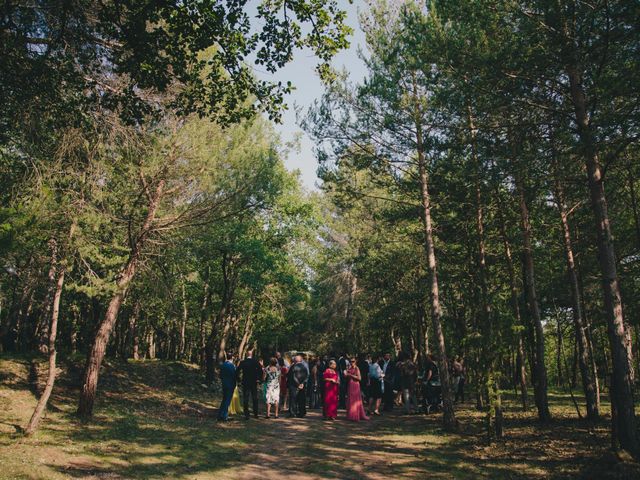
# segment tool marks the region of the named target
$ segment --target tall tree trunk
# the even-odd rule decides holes
[[[545,423],[551,419],[548,402],[547,370],[545,364],[545,344],[544,333],[536,289],[532,242],[532,235],[529,211],[525,197],[524,183],[517,171],[515,177],[520,210],[521,228],[523,243],[523,264],[528,307],[531,319],[533,323],[535,338],[535,358],[534,394],[539,420]]]
[[[209,313],[209,306],[211,299],[211,291],[209,285],[209,267],[207,267],[206,276],[204,280],[203,296],[200,311],[199,338],[199,364],[202,369],[206,368],[206,360],[207,356],[206,349],[206,324],[208,323]]]
[[[520,389],[523,412],[528,409],[528,396],[526,376],[526,357],[523,339],[523,333],[524,327],[521,315],[518,293],[517,277],[515,271],[510,243],[507,234],[504,215],[499,207],[498,209],[499,221],[501,234],[509,278],[510,292],[510,299],[516,326],[521,327],[517,334],[518,338],[517,357],[517,373]],[[499,192],[496,192],[498,198]]]
[[[131,348],[131,355],[134,360],[139,360],[139,319],[141,308],[141,304],[138,298],[134,303],[133,310],[131,315],[129,319],[129,336]]]
[[[244,327],[243,334],[238,350],[239,358],[244,358],[246,351],[248,345],[253,331],[253,308],[251,308],[247,316]]]
[[[555,194],[563,235],[565,253],[572,300],[572,313],[578,356],[578,361],[585,397],[587,414],[587,418],[591,420],[595,419],[599,416],[598,403],[596,399],[596,388],[590,370],[590,364],[589,351],[581,294],[576,266],[574,258],[572,240],[563,188],[557,170],[555,174]]]
[[[28,436],[34,433],[37,429],[48,402],[54,386],[56,377],[56,362],[57,352],[55,347],[61,295],[63,288],[65,276],[65,268],[58,263],[57,256],[57,246],[55,246],[52,256],[52,267],[57,278],[54,291],[51,308],[49,310],[51,314],[51,319],[49,329],[49,338],[48,351],[49,355],[48,376],[45,388],[38,402],[24,433]]]
[[[474,179],[475,187],[477,248],[478,249],[477,266],[478,278],[480,286],[481,302],[481,333],[484,338],[482,345],[482,356],[485,363],[484,368],[490,407],[488,412],[489,418],[489,426],[487,433],[492,438],[501,438],[503,434],[502,421],[501,396],[497,376],[494,372],[495,364],[495,350],[492,345],[493,339],[492,311],[489,296],[488,282],[489,276],[486,260],[486,252],[484,226],[484,206],[482,196],[482,185],[481,180],[483,176],[482,165],[479,157],[476,134],[477,133],[471,107],[468,106],[468,127],[470,136],[472,157],[475,171]]]
[[[355,339],[356,334],[354,310],[356,293],[357,291],[357,278],[354,274],[351,268],[349,268],[348,275],[348,295],[346,309],[346,325],[348,326],[351,338]]]
[[[582,76],[577,61],[571,61],[566,68],[574,109],[579,138],[587,172],[592,207],[597,235],[598,252],[609,340],[612,354],[613,382],[611,396],[612,406],[616,412],[616,417],[612,423],[613,440],[623,449],[640,456],[640,450],[637,434],[630,359],[627,342],[627,335],[617,270],[615,250],[600,162],[588,111],[586,94],[583,85]]]
[[[430,275],[431,291],[431,314],[434,334],[438,350],[440,378],[441,382],[443,402],[443,421],[445,429],[452,430],[458,428],[453,406],[453,395],[449,375],[449,366],[444,335],[442,327],[442,308],[440,304],[440,297],[435,248],[431,212],[431,205],[426,160],[424,148],[422,125],[422,118],[417,91],[417,86],[414,78],[413,91],[415,104],[414,117],[416,129],[416,142],[421,192],[422,214],[424,241]]]
[[[185,285],[185,281],[183,276],[181,284],[182,296],[182,320],[180,326],[180,334],[178,350],[178,358],[184,361],[185,349],[185,342],[186,326],[188,318],[188,309],[186,296]]]
[[[111,299],[104,317],[100,323],[91,349],[88,356],[85,369],[77,413],[80,417],[87,418],[92,416],[98,383],[99,373],[109,338],[129,286],[136,273],[142,251],[152,227],[165,187],[165,180],[161,179],[149,201],[148,210],[145,220],[133,245],[129,258],[116,283],[116,292]]]
[[[564,375],[563,374],[562,364],[563,338],[560,317],[560,315],[556,315],[556,361],[557,377],[556,386],[561,387],[564,385],[563,380]],[[568,375],[568,371],[564,373]]]

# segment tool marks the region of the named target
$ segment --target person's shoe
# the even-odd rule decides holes
[[[377,416],[381,416],[381,413],[378,411],[374,411],[373,414]]]

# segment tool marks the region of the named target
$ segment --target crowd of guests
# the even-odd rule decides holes
[[[301,355],[294,355],[289,362],[278,352],[267,361],[254,358],[253,352],[249,351],[244,359],[236,365],[233,353],[228,353],[220,369],[223,396],[218,415],[218,421],[227,421],[230,414],[240,414],[241,409],[246,419],[259,417],[260,397],[266,406],[264,414],[266,419],[279,418],[283,411],[290,417],[304,417],[309,409],[322,409],[324,420],[332,421],[337,418],[339,408],[346,411],[346,419],[354,421],[369,420],[371,416],[379,416],[395,407],[402,407],[404,414],[428,413],[439,408],[442,402],[438,362],[434,356],[428,355],[421,368],[408,354],[401,352],[394,361],[389,353],[374,356],[368,355],[351,356],[346,355],[306,358]],[[450,364],[456,403],[464,400],[465,371],[463,359],[457,356]],[[240,392],[242,392],[242,408],[240,404]]]

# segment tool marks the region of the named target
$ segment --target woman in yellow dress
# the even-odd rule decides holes
[[[239,390],[237,386],[236,386],[234,390],[234,391],[229,409],[229,414],[232,415],[237,415],[241,413],[242,411],[242,406],[241,404]]]

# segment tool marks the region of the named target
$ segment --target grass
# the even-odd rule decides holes
[[[222,425],[215,422],[218,395],[202,386],[202,379],[194,366],[173,362],[123,362],[107,364],[102,376],[94,421],[86,424],[79,422],[73,414],[78,393],[79,363],[71,361],[65,363],[52,399],[52,405],[39,433],[30,438],[22,438],[16,431],[16,427],[25,425],[35,404],[34,385],[29,382],[39,375],[42,383],[47,367],[33,369],[32,359],[13,357],[0,360],[0,479],[162,479],[281,479],[292,476],[302,479],[465,478],[609,478],[613,479],[640,478],[640,467],[635,463],[619,461],[608,449],[609,436],[606,418],[594,425],[578,420],[569,396],[561,392],[553,392],[550,398],[554,422],[547,426],[538,425],[533,411],[520,412],[515,395],[505,394],[506,441],[487,446],[483,431],[483,414],[466,404],[456,411],[462,425],[459,434],[441,432],[439,416],[404,416],[393,414],[358,424],[339,421],[325,424],[316,411],[303,420],[238,420]]]

